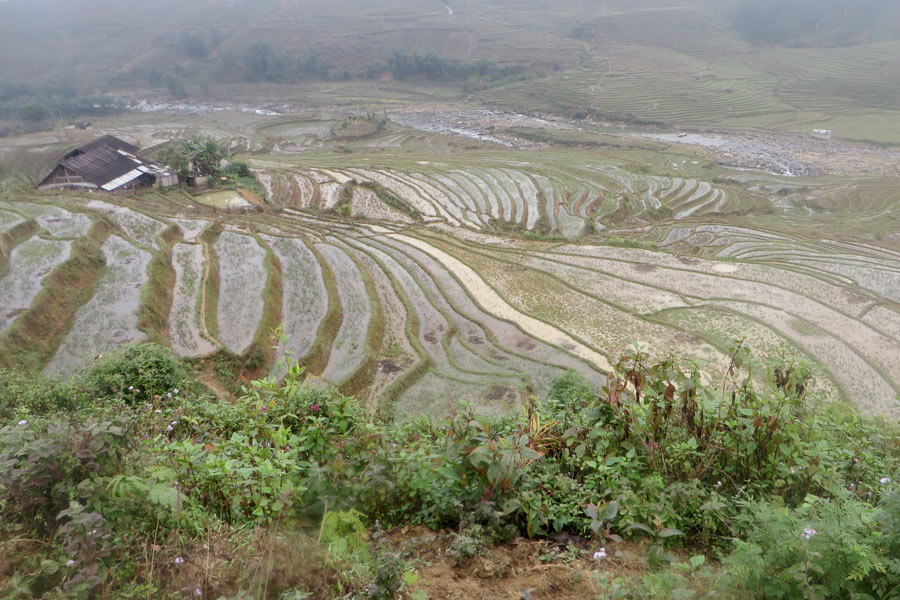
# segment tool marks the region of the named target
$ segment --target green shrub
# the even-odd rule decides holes
[[[74,499],[88,497],[92,492],[93,482],[98,478],[114,474],[121,469],[127,441],[121,423],[107,422],[82,424],[60,419],[41,426],[23,420],[0,429],[0,509],[7,523],[22,523],[29,529],[46,534],[54,532],[58,525],[57,517]]]
[[[59,411],[68,411],[78,406],[81,397],[77,387],[68,382],[47,378],[41,375],[11,371],[0,371],[0,420],[11,420],[29,419]]]
[[[731,575],[726,581],[727,586],[753,597],[782,598],[889,598],[900,589],[900,495],[892,483],[887,483],[878,505],[872,504],[854,491],[837,488],[829,499],[810,495],[798,508],[791,509],[766,501],[744,503],[738,520],[745,537],[734,541],[734,551],[723,561],[723,568]]]
[[[110,356],[102,358],[88,373],[85,379],[87,387],[94,393],[98,395],[125,399],[130,402],[144,402],[162,399],[170,399],[184,390],[187,384],[185,372],[176,356],[167,348],[154,344],[141,344],[128,347]]]
[[[153,345],[134,346],[103,360],[85,376],[65,383],[0,373],[0,409],[9,423],[0,430],[0,518],[6,530],[27,534],[47,545],[40,560],[20,565],[14,584],[24,598],[52,591],[60,595],[123,594],[128,582],[155,581],[144,560],[150,548],[171,560],[222,532],[306,532],[324,543],[327,566],[341,572],[342,594],[368,586],[369,597],[393,598],[416,578],[401,556],[370,541],[365,528],[413,524],[459,531],[449,553],[461,563],[489,544],[519,535],[540,536],[556,531],[589,536],[598,547],[623,537],[647,538],[647,557],[655,572],[629,580],[600,582],[619,597],[690,597],[702,587],[725,597],[826,597],[889,598],[900,586],[900,502],[896,490],[900,437],[896,424],[869,418],[844,404],[819,405],[811,391],[811,372],[804,363],[781,358],[768,365],[755,365],[747,347],[737,344],[727,380],[716,388],[705,384],[698,366],[671,354],[655,361],[639,350],[619,362],[600,391],[572,372],[554,382],[546,402],[528,398],[521,413],[490,419],[464,406],[448,421],[377,422],[352,398],[304,378],[303,368],[291,365],[284,379],[255,381],[233,403],[198,394],[170,352]],[[718,550],[728,554],[716,572],[703,568],[702,556],[679,564],[671,548],[687,545],[709,555]],[[282,589],[310,589],[286,580]],[[237,582],[221,594],[243,592]]]

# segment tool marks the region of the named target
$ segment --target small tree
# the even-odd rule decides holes
[[[170,94],[176,98],[183,98],[187,97],[187,93],[184,78],[175,73],[168,73],[164,78],[164,82]]]
[[[36,102],[30,102],[20,107],[20,117],[26,122],[33,125],[37,125],[49,118],[51,115],[50,111],[44,104],[34,101]]]

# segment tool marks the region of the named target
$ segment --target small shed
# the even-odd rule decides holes
[[[42,190],[67,189],[100,190],[110,192],[126,191],[155,186],[167,187],[178,183],[178,174],[169,167],[152,162],[137,155],[139,148],[125,141],[110,135],[105,135],[89,143],[69,151],[51,172],[37,187]]]

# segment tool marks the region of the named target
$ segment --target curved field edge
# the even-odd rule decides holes
[[[351,396],[357,394],[367,387],[373,384],[377,373],[382,346],[385,335],[385,328],[383,310],[374,280],[366,267],[354,252],[347,252],[348,255],[358,268],[364,283],[370,306],[370,318],[366,334],[364,348],[365,356],[362,362],[351,375],[344,379],[338,386],[341,392]]]
[[[173,301],[176,275],[173,263],[173,247],[182,237],[182,233],[178,225],[170,225],[159,236],[159,248],[153,252],[153,256],[147,270],[148,280],[142,289],[138,326],[148,337],[149,341],[168,346],[170,317]]]
[[[613,368],[606,357],[566,332],[544,321],[528,315],[517,309],[506,300],[472,268],[443,250],[421,239],[401,234],[391,234],[393,238],[418,248],[436,259],[455,275],[462,286],[467,289],[473,300],[487,312],[512,323],[530,335],[588,362],[593,367],[608,372]],[[572,351],[559,347],[560,339],[574,346]]]
[[[115,229],[107,220],[100,218],[93,223],[88,236],[78,240],[73,244],[70,258],[51,272],[42,282],[43,288],[35,298],[30,308],[18,316],[0,340],[0,365],[9,368],[17,367],[36,372],[42,370],[53,358],[66,335],[72,327],[78,309],[89,301],[107,268],[102,246]]]
[[[314,255],[321,267],[323,280],[328,298],[328,309],[317,330],[315,340],[307,354],[297,362],[306,367],[308,375],[321,376],[330,361],[331,349],[344,318],[342,307],[340,301],[334,272],[327,261],[313,242],[306,245]]]
[[[9,271],[9,260],[12,253],[16,246],[25,241],[39,231],[39,225],[33,220],[29,220],[18,223],[0,235],[0,278],[5,277]]]

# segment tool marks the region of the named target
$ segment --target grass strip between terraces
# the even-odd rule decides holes
[[[77,310],[91,299],[96,287],[107,268],[102,246],[115,228],[106,218],[97,218],[87,236],[76,241],[73,245],[70,258],[50,273],[43,281],[43,288],[37,295],[30,308],[20,315],[5,334],[0,339],[0,366],[20,368],[31,371],[39,371],[52,359],[65,336],[73,324]]]
[[[277,329],[282,322],[283,314],[283,276],[281,262],[270,246],[258,236],[253,236],[266,252],[264,265],[267,275],[266,285],[263,291],[263,298],[264,306],[262,318],[253,341],[244,353],[244,357],[246,370],[244,374],[251,378],[261,378],[267,375],[276,358],[278,340],[276,334]]]
[[[379,400],[376,415],[383,420],[390,420],[396,400],[435,366],[432,358],[419,339],[420,327],[418,315],[407,294],[397,279],[381,260],[371,252],[361,247],[362,243],[347,240],[350,246],[368,255],[382,270],[388,278],[395,293],[403,305],[406,313],[405,335],[420,360],[411,369],[400,375],[385,389]]]
[[[608,354],[602,350],[598,349],[584,339],[561,327],[546,320],[523,311],[511,303],[477,271],[458,258],[459,251],[466,252],[473,252],[459,245],[425,235],[421,237],[413,237],[407,238],[434,248],[430,253],[441,262],[450,261],[456,261],[463,267],[468,270],[485,286],[485,290],[496,296],[509,310],[521,315],[521,319],[526,322],[530,322],[555,331],[561,336],[568,337],[573,342],[582,346],[581,350],[569,350],[556,343],[552,342],[524,329],[522,323],[513,322],[519,329],[525,331],[528,335],[537,337],[543,341],[588,363],[594,368],[606,372],[612,371]],[[479,305],[483,306],[483,301],[474,296],[469,289],[470,294]],[[435,252],[445,256],[445,258],[439,258]],[[470,288],[461,282],[464,288]],[[393,236],[402,240],[401,236]],[[564,287],[569,287],[563,282]],[[454,248],[458,251],[453,253]]]
[[[378,198],[386,205],[399,211],[409,216],[415,220],[421,221],[422,217],[419,211],[393,193],[385,187],[378,183],[370,180],[360,182],[359,186],[367,188],[373,191]]]
[[[224,229],[220,223],[214,222],[204,230],[198,239],[204,246],[206,261],[206,275],[202,291],[203,313],[205,317],[205,328],[212,338],[218,340],[219,335],[218,326],[218,314],[219,278],[220,278],[218,257],[215,250],[215,244]]]
[[[12,252],[17,245],[27,240],[38,231],[39,227],[37,223],[33,220],[29,220],[18,224],[2,234],[0,237],[0,278],[5,277],[8,273],[10,264],[9,262]]]
[[[315,256],[321,267],[323,279],[328,297],[328,309],[318,328],[315,340],[307,355],[298,362],[306,366],[308,375],[319,376],[323,373],[329,362],[332,346],[343,321],[344,317],[334,273],[328,262],[317,248],[314,243],[307,243],[308,248]]]
[[[445,294],[444,298],[453,311],[465,318],[479,325],[487,340],[499,351],[526,361],[532,362],[553,368],[559,368],[559,365],[543,360],[538,359],[515,350],[502,343],[490,328],[482,325],[478,319],[467,314],[457,303],[450,294]],[[440,289],[444,289],[441,283],[433,272],[417,258],[409,253],[391,246],[394,250],[403,254],[410,260],[417,264],[424,272],[429,274],[436,286]],[[459,338],[468,348],[483,359],[496,366],[510,368],[503,362],[491,357],[489,353],[478,352],[462,338]],[[464,287],[455,274],[445,268],[449,276],[455,280],[466,293]],[[478,308],[486,315],[515,326],[515,324],[486,312]],[[477,308],[477,301],[472,303]],[[517,368],[513,370],[520,372]]]
[[[139,311],[139,328],[147,334],[149,341],[163,345],[168,345],[169,320],[173,301],[173,292],[176,280],[176,276],[173,264],[173,246],[182,236],[180,228],[176,225],[172,225],[162,232],[159,237],[161,243],[159,249],[153,253],[153,257],[148,267],[148,281],[142,291],[141,305]]]
[[[373,278],[361,260],[352,252],[348,252],[348,256],[355,262],[362,276],[371,307],[371,314],[365,344],[365,358],[356,370],[342,382],[339,387],[340,391],[348,396],[357,394],[374,383],[378,368],[381,350],[384,338],[385,328],[383,310]]]
[[[562,368],[557,364],[535,358],[509,347],[501,342],[488,327],[482,326],[486,339],[501,352],[526,361],[532,362],[553,368]],[[482,313],[512,326],[525,335],[532,336],[526,332],[515,322],[501,316],[493,314],[483,308],[477,298],[473,297],[471,292],[460,279],[458,275],[445,266],[442,266],[447,274],[457,283],[473,304],[474,308]],[[424,272],[429,273],[435,283],[439,288],[443,289],[440,282],[427,266],[409,252],[391,245],[392,250],[404,254],[407,258],[420,266]],[[445,298],[453,310],[476,323],[481,323],[473,316],[466,316],[466,312],[453,300],[449,294],[445,294]],[[598,367],[582,357],[572,356],[595,371],[603,372]],[[486,360],[498,366],[509,367],[499,360],[495,360],[476,352]],[[560,348],[551,343],[535,338],[541,343],[563,352]],[[415,249],[420,252],[426,253],[420,249]],[[441,261],[436,261],[439,265]]]
[[[415,384],[434,367],[433,359],[424,347],[419,339],[420,327],[419,318],[411,301],[397,279],[378,257],[367,251],[370,257],[384,272],[389,279],[394,290],[404,307],[407,316],[406,320],[405,335],[419,358],[418,362],[410,369],[396,378],[383,392],[377,406],[376,415],[381,420],[388,421],[393,418],[393,409],[397,399]],[[355,244],[350,244],[355,248],[365,252]]]

